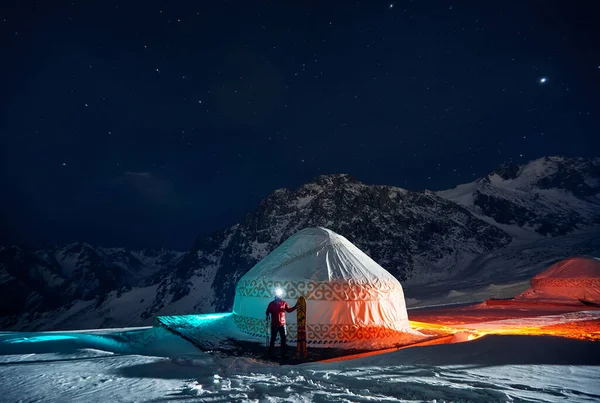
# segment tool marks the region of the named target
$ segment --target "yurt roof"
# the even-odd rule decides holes
[[[532,280],[533,282],[540,280],[553,278],[558,279],[567,279],[600,278],[600,259],[591,257],[581,256],[575,256],[560,261],[552,265],[544,271],[535,276]]]
[[[281,281],[308,280],[316,282],[340,282],[349,281],[363,283],[397,281],[393,276],[367,255],[350,242],[344,237],[328,229],[320,227],[303,229],[289,238],[243,276],[241,280],[249,281],[254,280],[277,280]]]

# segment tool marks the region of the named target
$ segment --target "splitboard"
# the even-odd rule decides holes
[[[307,350],[306,327],[306,313],[307,309],[305,297],[301,296],[300,297],[297,302],[297,347],[296,358],[299,360],[306,360],[307,356]]]

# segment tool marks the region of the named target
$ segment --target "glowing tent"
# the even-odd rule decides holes
[[[307,228],[293,235],[244,275],[237,284],[233,308],[233,319],[239,329],[248,334],[263,337],[267,329],[265,322],[265,310],[277,290],[282,290],[284,299],[292,306],[302,294],[307,299],[307,343],[315,345],[348,348],[357,341],[381,341],[392,338],[398,338],[400,334],[410,335],[421,334],[410,330],[402,286],[398,280],[345,238],[325,228]],[[294,343],[296,336],[296,314],[288,314],[288,338]]]
[[[516,297],[517,300],[532,300],[554,302],[585,301],[595,303],[600,303],[600,259],[589,257],[571,257],[558,262],[554,264],[531,280],[531,288]]]

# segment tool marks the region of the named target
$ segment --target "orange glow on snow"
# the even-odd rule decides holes
[[[511,326],[502,326],[494,327],[491,321],[485,328],[485,330],[477,329],[478,324],[451,325],[419,322],[411,321],[411,326],[415,329],[426,333],[445,334],[455,334],[461,332],[469,333],[467,340],[473,340],[488,334],[503,335],[553,336],[584,340],[591,340],[600,341],[600,320],[591,320],[575,321],[566,323],[562,323],[536,327],[515,325]],[[453,322],[450,318],[449,322]]]
[[[410,324],[412,328],[426,334],[437,335],[443,335],[454,334],[456,342],[474,340],[487,334],[498,335],[552,336],[583,340],[600,341],[600,308],[580,305],[530,303],[519,301],[485,301],[487,302],[467,306],[426,308],[409,311]]]

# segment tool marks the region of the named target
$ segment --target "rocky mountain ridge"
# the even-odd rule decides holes
[[[476,218],[465,209],[430,192],[413,192],[396,187],[364,185],[348,175],[325,175],[295,190],[277,189],[239,224],[205,238],[198,239],[190,252],[177,266],[177,273],[166,277],[159,287],[160,302],[154,309],[164,307],[163,303],[194,291],[193,279],[201,277],[209,282],[215,296],[213,306],[217,311],[230,310],[237,280],[256,263],[287,238],[303,228],[321,226],[328,228],[346,237],[402,281],[425,282],[443,278],[467,261],[484,252],[507,245],[512,239],[502,231]],[[181,278],[192,279],[186,284],[179,282]]]
[[[509,232],[508,226],[518,227],[532,236],[549,236],[564,235],[591,225],[600,224],[600,158],[588,159],[584,158],[544,157],[524,165],[506,164],[486,176],[471,183],[460,185],[450,190],[437,192],[438,195],[465,207],[481,218]]]
[[[93,301],[100,304],[110,292],[124,293],[133,288],[145,285],[150,277],[159,270],[173,266],[184,253],[163,249],[129,250],[122,248],[112,248],[94,247],[85,243],[74,243],[64,246],[56,246],[32,251],[15,246],[0,246],[0,317],[13,317],[25,313],[41,313],[68,306],[78,301]],[[10,324],[10,319],[4,321],[3,327]]]

